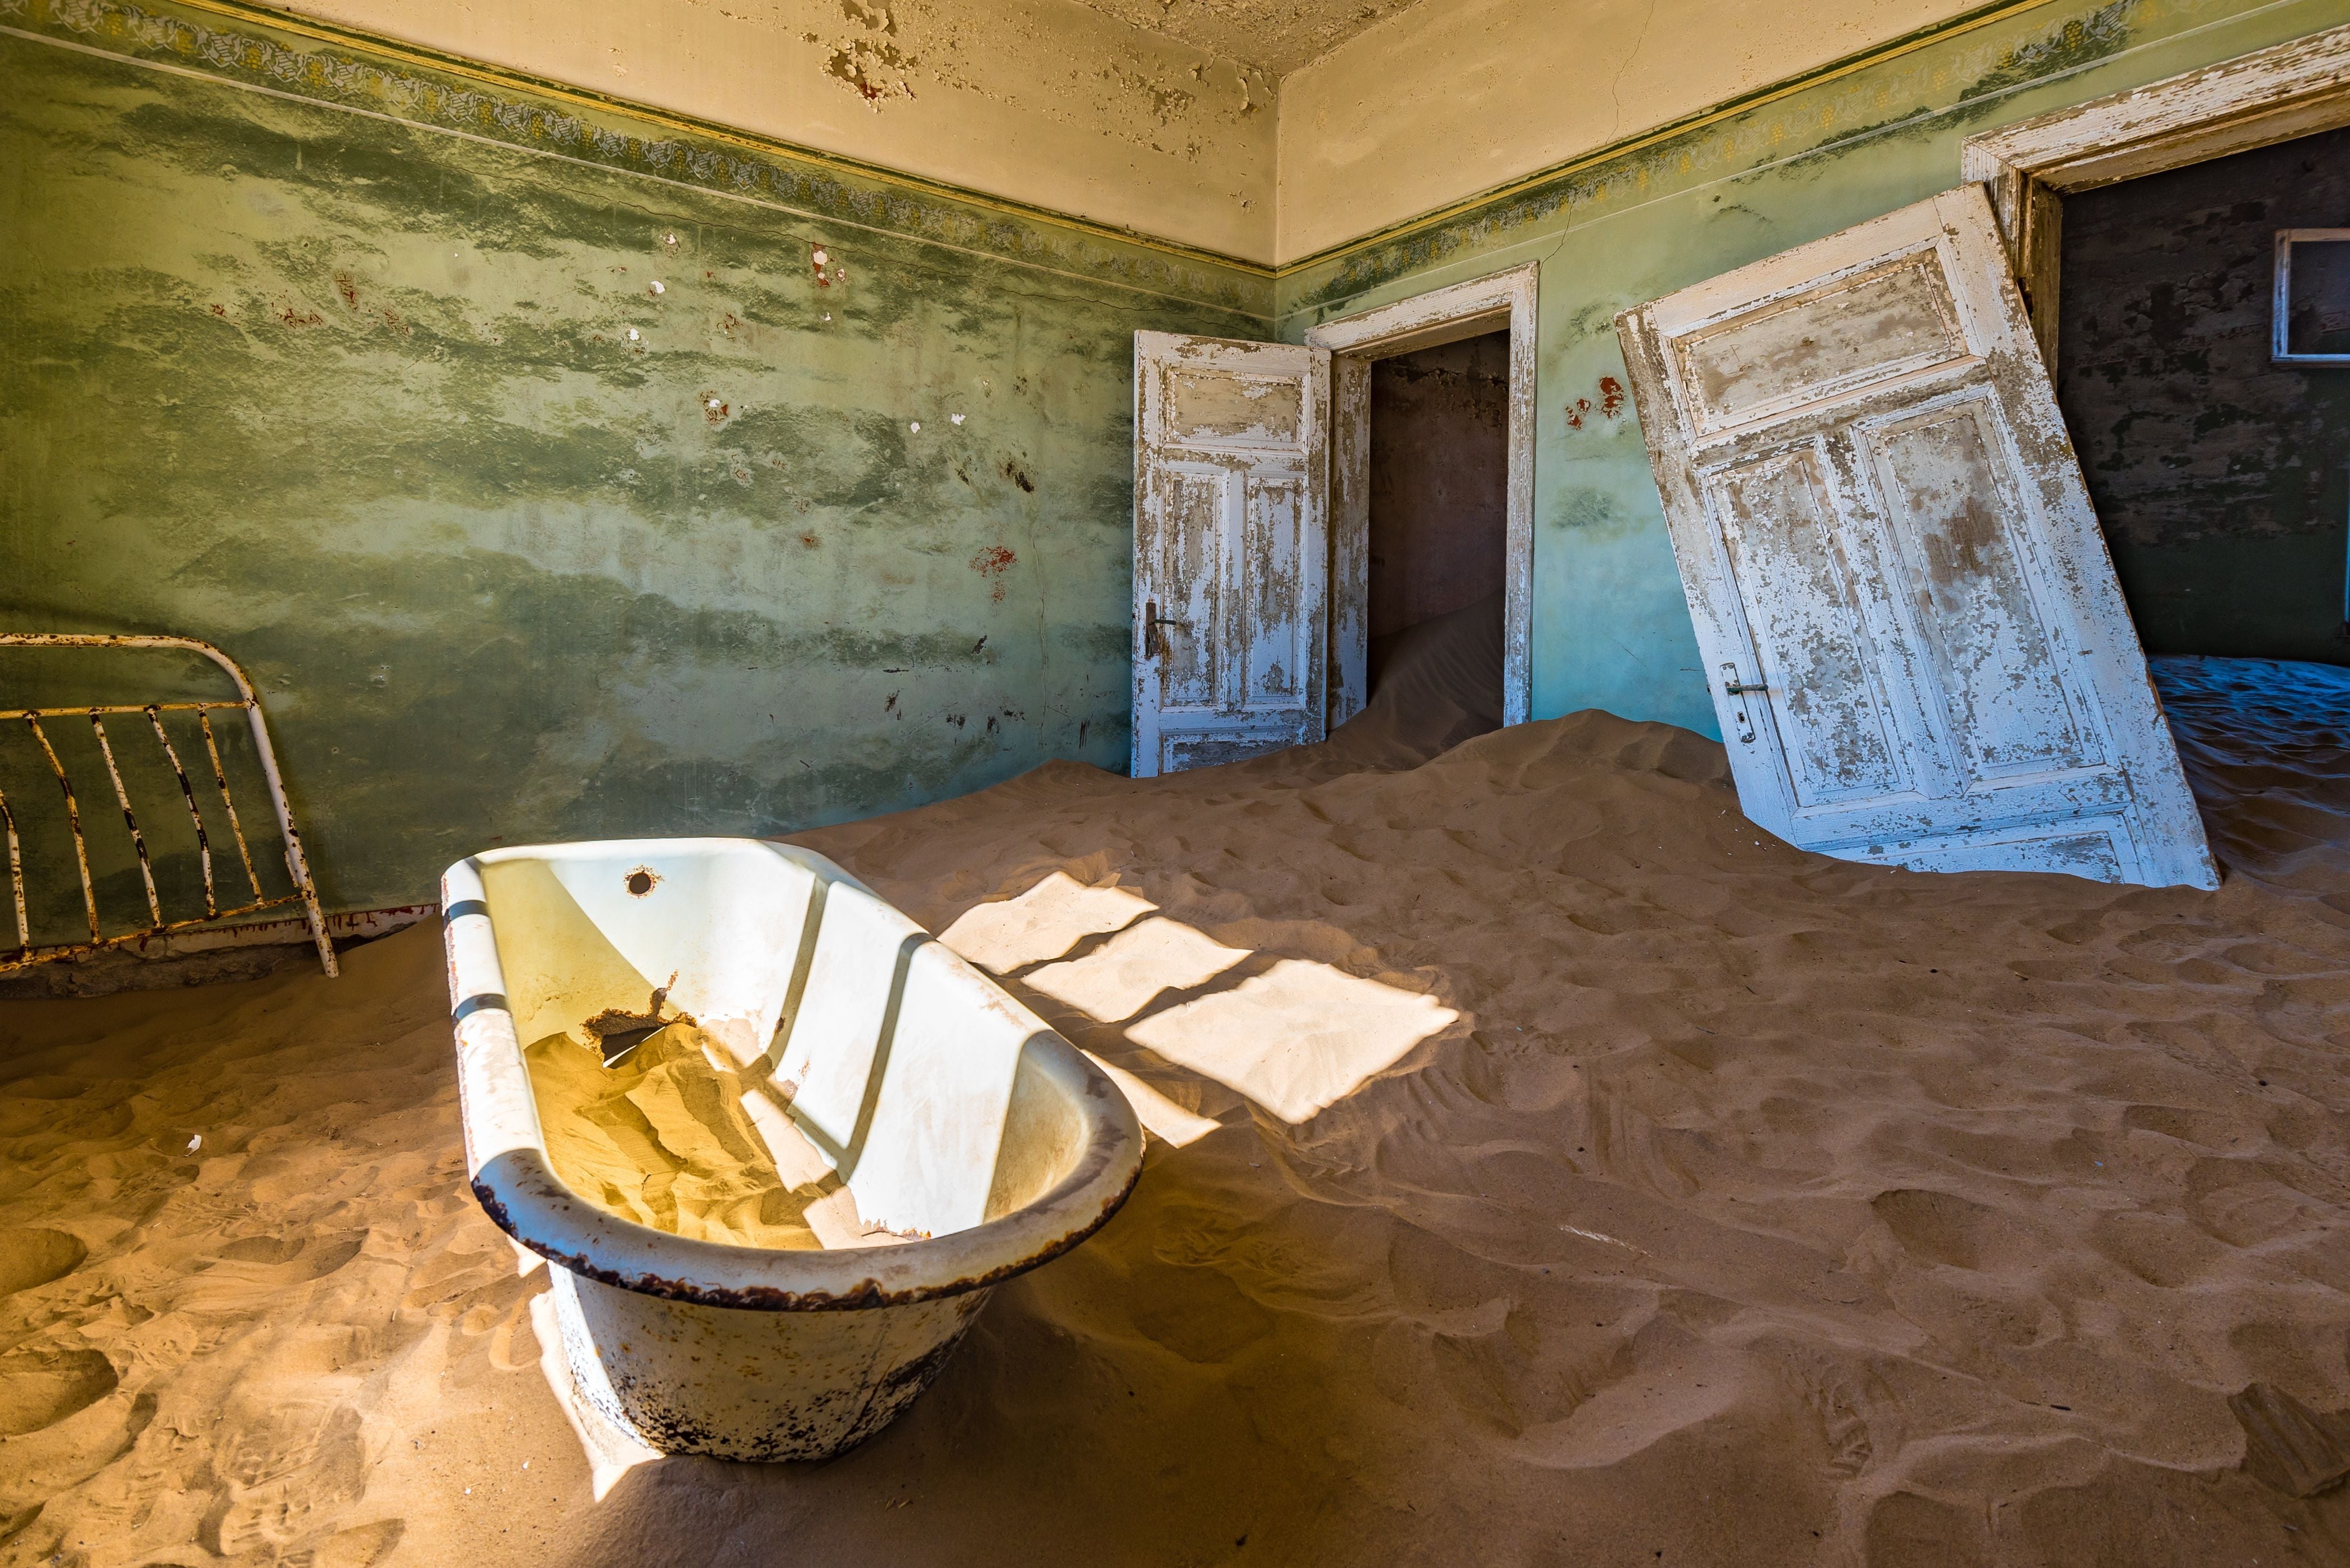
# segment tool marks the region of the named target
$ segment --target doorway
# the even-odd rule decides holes
[[[2350,576],[2350,355],[2279,358],[2273,327],[2281,234],[2350,226],[2350,128],[2276,143],[2068,197],[2060,264],[2058,395],[2139,637],[2148,652],[2350,664],[2344,601]],[[2296,245],[2304,313],[2350,319],[2350,278],[2324,265],[2348,244]],[[2345,334],[2317,332],[2321,349]]]
[[[1509,340],[1505,330],[1378,360],[1372,365],[1368,498],[1368,637],[1372,642],[1503,594],[1505,583]]]
[[[1528,264],[1315,326],[1305,341],[1332,352],[1330,621],[1328,722],[1333,728],[1363,710],[1370,692],[1373,645],[1451,616],[1464,616],[1495,594],[1500,670],[1496,712],[1504,725],[1525,722],[1531,711],[1530,632],[1536,266]]]
[[[1432,662],[1442,667],[1451,698],[1465,711],[1498,727],[1502,710],[1501,630],[1506,586],[1509,336],[1504,330],[1376,360],[1371,367],[1369,467],[1367,494],[1367,695],[1376,701],[1392,670]]]
[[[2149,651],[2350,664],[2350,354],[2327,366],[2285,352],[2279,329],[2300,306],[2279,298],[2287,237],[2350,223],[2350,180],[2341,172],[2350,134],[2350,26],[1970,138],[1961,153],[1964,177],[1986,183],[2036,337],[2058,393],[2139,637]],[[2335,245],[2324,271],[2350,294],[2349,246]]]

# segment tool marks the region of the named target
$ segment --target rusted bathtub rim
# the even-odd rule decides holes
[[[18,941],[16,952],[0,955],[0,972],[36,964],[64,961],[297,902],[326,975],[336,976],[338,967],[256,692],[241,668],[219,648],[197,639],[158,635],[0,632],[0,648],[169,649],[200,654],[226,672],[237,689],[234,701],[196,701],[6,710],[29,726],[63,792],[90,936],[87,942],[35,947],[31,941],[18,835],[13,811],[0,798],[0,821],[7,840],[10,882]],[[206,908],[203,915],[167,920],[159,901],[145,840],[118,767],[105,716],[144,715],[175,778],[196,835]],[[77,796],[40,722],[42,718],[86,718],[91,725],[138,859],[151,924],[138,930],[107,937],[101,930]],[[292,892],[270,897],[261,888],[211,725],[212,711],[244,711],[279,826]],[[215,785],[254,899],[223,909],[214,879],[210,841],[189,775],[161,723],[161,712],[195,711],[203,736]]]
[[[1054,1260],[1087,1239],[1117,1213],[1139,1180],[1139,1162],[1100,1203],[1093,1217],[1028,1254],[972,1276],[909,1287],[889,1288],[870,1276],[845,1291],[795,1291],[766,1284],[726,1285],[669,1278],[654,1273],[627,1273],[600,1265],[581,1252],[565,1252],[519,1230],[494,1186],[476,1177],[470,1185],[485,1213],[515,1241],[556,1265],[617,1288],[681,1302],[750,1311],[841,1311],[909,1304],[945,1298],[992,1286]],[[749,1257],[765,1262],[803,1254],[700,1241],[656,1231],[665,1241]],[[1038,1201],[1052,1204],[1074,1196],[1098,1175],[1099,1161],[1091,1152],[1086,1165]],[[925,1254],[915,1250],[939,1246],[939,1238],[883,1249],[834,1249],[828,1256],[888,1255],[918,1263]],[[538,1179],[573,1203],[586,1203],[540,1160],[536,1173],[517,1177],[523,1181]],[[1007,1217],[959,1235],[971,1236],[1007,1223]]]
[[[919,1303],[982,1290],[1041,1265],[1078,1245],[1116,1214],[1139,1179],[1144,1136],[1131,1107],[1117,1086],[1084,1054],[1042,1024],[1024,1044],[1034,1066],[1087,1108],[1087,1144],[1066,1176],[1026,1204],[965,1230],[879,1247],[778,1250],[689,1238],[635,1222],[595,1206],[567,1186],[549,1164],[479,870],[482,861],[528,851],[492,851],[452,866],[442,878],[443,911],[471,1186],[484,1212],[518,1244],[576,1274],[632,1293],[715,1307],[764,1312],[841,1311]],[[834,866],[827,874],[868,894],[873,890]],[[677,847],[738,841],[667,840]]]

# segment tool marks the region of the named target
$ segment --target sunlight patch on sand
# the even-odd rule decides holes
[[[1205,1075],[1247,1096],[1292,1125],[1303,1123],[1394,1064],[1460,1016],[1430,997],[1403,991],[1311,961],[1286,959],[1240,986],[1173,1007],[1128,1029],[1128,1037],[1170,1062]]]
[[[1201,984],[1249,957],[1249,950],[1223,946],[1191,926],[1165,918],[1147,919],[1119,932],[1098,950],[1070,961],[1052,964],[1024,977],[1023,984],[1106,1023],[1130,1019],[1160,992],[1186,990]]]
[[[1139,1077],[1089,1052],[1085,1054],[1118,1087],[1148,1132],[1173,1147],[1184,1147],[1221,1125],[1211,1118],[1201,1116],[1181,1106]]]
[[[1113,886],[1090,888],[1056,870],[1015,898],[980,904],[967,910],[941,934],[942,942],[970,961],[998,975],[1064,955],[1086,937],[1119,930],[1157,908],[1141,897]]]

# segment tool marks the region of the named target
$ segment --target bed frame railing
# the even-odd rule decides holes
[[[326,975],[337,975],[338,965],[256,693],[240,667],[216,647],[195,639],[159,636],[0,632],[0,649],[166,649],[201,654],[227,673],[237,688],[236,699],[2,710],[0,715],[23,721],[61,791],[89,935],[88,941],[36,945],[32,934],[23,855],[15,808],[0,793],[0,831],[5,829],[16,941],[13,951],[0,946],[0,973],[36,964],[65,961],[299,902]],[[141,929],[109,935],[103,930],[78,797],[43,721],[88,721],[136,856],[150,923]],[[172,773],[194,834],[203,881],[204,913],[168,919],[156,883],[146,839],[116,757],[116,743],[133,744],[131,738],[109,735],[105,721],[140,715]],[[212,722],[213,713],[243,711],[280,830],[292,892],[271,895],[262,885],[241,823]],[[203,737],[211,779],[238,857],[250,900],[226,902],[243,897],[216,881],[210,835],[192,780],[162,722],[168,712],[192,712]]]

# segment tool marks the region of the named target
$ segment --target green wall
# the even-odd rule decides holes
[[[1412,227],[1283,275],[1279,332],[1295,341],[1314,323],[1531,260],[1541,264],[1533,636],[1534,714],[1542,718],[1593,707],[1719,734],[1636,415],[1628,402],[1611,419],[1607,386],[1625,379],[1612,323],[1616,312],[1959,184],[1960,143],[1978,131],[2118,91],[2349,21],[2346,0],[2247,5],[2235,0],[2132,0],[2095,6],[2054,3],[1982,15],[1857,68],[1833,68],[1799,88],[1540,181],[1439,223]]]
[[[776,832],[889,810],[985,785],[1060,755],[1122,769],[1128,742],[1131,332],[1142,328],[1269,337],[1268,279],[703,131],[648,124],[573,96],[486,88],[460,70],[164,6],[0,2],[0,213],[15,245],[0,286],[0,629],[173,632],[217,642],[259,683],[330,909],[427,899],[449,860],[494,843],[639,833]],[[0,654],[0,702],[138,698],[181,666],[109,653],[30,679],[25,656]],[[117,864],[115,913],[136,882]]]
[[[1966,135],[2350,20],[2350,0],[2150,0],[1992,12],[1423,224],[1268,278],[1211,258],[1128,244],[1043,215],[365,41],[117,0],[0,0],[0,205],[17,251],[0,282],[0,615],[12,628],[176,631],[217,641],[261,683],[330,908],[358,909],[426,898],[446,861],[492,843],[646,832],[776,832],[892,809],[982,786],[1058,755],[1119,768],[1127,752],[1132,332],[1139,327],[1295,340],[1314,322],[1533,258],[1542,265],[1534,653],[1537,715],[1590,707],[1714,730],[1636,418],[1611,406],[1617,310],[1948,188]],[[81,682],[9,684],[6,702],[143,691],[127,655]]]

